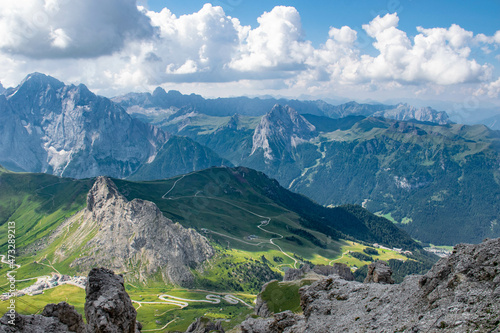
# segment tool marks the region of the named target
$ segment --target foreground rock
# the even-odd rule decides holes
[[[208,318],[204,317],[201,317],[196,319],[196,321],[191,324],[188,328],[185,333],[219,333],[223,333],[225,332],[220,321],[218,321],[214,323]]]
[[[305,278],[308,273],[314,273],[321,276],[338,275],[342,278],[349,281],[354,281],[354,276],[350,269],[346,264],[339,263],[335,263],[332,265],[315,265],[312,269],[308,264],[304,265],[299,269],[295,269],[291,268],[286,271],[284,276],[283,281],[293,281]]]
[[[332,275],[336,275],[348,281],[354,281],[354,276],[350,269],[346,264],[336,263],[332,266],[328,265],[316,265],[312,268],[307,263],[298,269],[291,268],[286,271],[282,282],[278,284],[284,286],[300,285],[307,280],[308,285],[312,281],[320,280],[326,276]],[[270,300],[264,301],[263,294],[270,284],[275,284],[278,280],[272,280],[263,285],[261,291],[257,296],[254,311],[255,315],[264,318],[270,317],[274,314],[270,309],[269,301],[273,302],[276,298]]]
[[[486,241],[478,245],[457,245],[451,257],[442,259],[424,276],[409,276],[399,285],[351,282],[336,276],[330,276],[301,289],[301,303],[303,315],[294,314],[289,311],[276,314],[270,319],[247,319],[241,326],[242,332],[290,333],[315,332],[476,332],[500,332],[500,239]]]
[[[81,315],[70,305],[65,302],[46,305],[41,315],[23,315],[6,313],[0,320],[0,333],[13,333],[17,332],[30,333],[64,333],[68,332],[85,333],[139,333],[141,328],[140,323],[136,322],[136,311],[132,304],[129,296],[125,291],[122,276],[116,275],[111,271],[104,268],[91,270],[87,279],[85,311],[87,323],[86,326]]]
[[[86,287],[85,315],[87,319],[89,332],[102,333],[115,332],[132,333],[139,332],[141,325],[136,322],[137,312],[133,306],[129,296],[125,290],[123,277],[120,275],[116,275],[110,270],[103,268],[91,270],[88,276]]]
[[[0,333],[7,333],[22,332],[25,333],[55,333],[68,332],[85,333],[87,332],[81,315],[77,313],[73,306],[69,305],[65,301],[58,304],[48,304],[44,309],[41,315],[21,315],[17,313],[6,313],[0,320]]]
[[[394,284],[394,280],[392,278],[392,270],[386,262],[382,261],[377,261],[372,263],[368,266],[368,270],[367,275],[363,283],[371,283],[390,284]]]
[[[76,231],[71,236],[67,237],[56,253],[57,259],[61,261],[75,253],[79,253],[78,258],[70,265],[84,272],[96,266],[103,266],[119,272],[127,272],[127,279],[144,282],[148,276],[156,274],[160,275],[166,283],[173,283],[187,287],[191,286],[194,278],[190,270],[212,257],[214,252],[207,239],[192,229],[187,229],[165,217],[155,204],[146,200],[135,199],[129,202],[118,190],[116,186],[108,177],[98,177],[87,197],[87,208],[80,214],[69,220],[59,229],[61,234],[65,235],[66,230],[77,225]],[[87,238],[91,238],[81,250],[81,245]]]

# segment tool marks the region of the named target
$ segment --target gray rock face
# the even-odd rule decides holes
[[[16,313],[11,317],[7,312],[0,320],[0,333],[6,333],[22,332],[25,333],[61,333],[68,332],[85,333],[87,332],[81,315],[77,313],[73,306],[69,305],[65,301],[58,304],[48,304],[44,309],[41,315],[21,315]],[[11,320],[15,320],[13,326]]]
[[[327,276],[332,275],[338,275],[342,278],[349,281],[354,281],[354,276],[350,269],[347,265],[340,263],[334,263],[332,266],[328,265],[316,265],[311,269],[309,265],[306,264],[299,269],[288,269],[285,273],[283,281],[293,281],[298,280],[304,278],[306,274],[312,271],[313,272],[319,275]]]
[[[303,278],[305,274],[312,270],[311,269],[309,265],[305,263],[301,268],[297,269],[291,268],[286,270],[283,279],[283,281],[293,281],[298,280]]]
[[[129,295],[125,292],[123,276],[116,275],[111,271],[105,268],[91,269],[88,276],[86,286],[86,294],[85,313],[88,324],[88,332],[101,333],[134,333],[139,332],[141,326],[136,323],[137,313],[131,302]]]
[[[288,106],[275,105],[271,111],[263,117],[254,132],[253,139],[253,145],[251,154],[254,154],[259,148],[263,149],[265,158],[271,160],[275,158],[273,154],[274,150],[289,150],[293,147],[316,136],[316,128],[308,121],[296,111]]]
[[[377,261],[371,263],[368,267],[368,271],[364,283],[371,283],[390,284],[394,284],[394,280],[392,278],[392,271],[386,262],[382,261]]]
[[[500,239],[486,241],[478,245],[458,245],[451,257],[441,259],[428,273],[422,276],[413,275],[408,277],[399,285],[351,282],[332,276],[314,283],[310,286],[301,288],[301,305],[303,309],[303,316],[284,312],[267,319],[248,319],[240,326],[243,332],[289,333],[322,332],[492,332],[500,332]]]
[[[320,275],[326,276],[333,275],[337,275],[341,277],[343,279],[349,281],[354,281],[354,276],[350,269],[346,264],[338,263],[334,263],[332,266],[328,265],[318,265],[314,266],[312,270],[317,274]]]
[[[189,326],[185,333],[207,333],[211,332],[216,333],[216,332],[220,333],[224,333],[225,332],[220,321],[218,321],[214,323],[208,318],[204,317],[199,317],[198,319]]]
[[[44,172],[66,177],[83,178],[104,175],[123,178],[131,174],[142,164],[152,161],[163,144],[169,138],[164,132],[153,126],[132,118],[120,107],[107,98],[96,96],[83,85],[75,86],[67,86],[55,79],[41,74],[35,73],[30,75],[16,88],[8,88],[0,98],[0,164],[15,171]]]
[[[58,304],[50,304],[46,305],[41,315],[47,317],[52,317],[56,318],[63,324],[67,325],[69,331],[80,333],[86,333],[86,328],[82,316],[75,310],[74,306],[70,305],[65,302],[61,302]]]
[[[416,120],[426,122],[430,122],[442,125],[450,124],[451,122],[447,113],[443,111],[437,111],[429,107],[424,107],[418,108],[407,104],[401,103],[396,106],[392,109],[387,109],[380,111],[375,112],[372,116],[377,117],[381,117],[398,120],[405,121],[412,120]]]
[[[87,197],[87,208],[73,220],[69,220],[67,224],[79,223],[78,229],[73,236],[68,237],[57,252],[58,260],[62,260],[76,251],[80,251],[80,256],[70,265],[82,271],[98,266],[103,266],[119,272],[125,272],[127,278],[143,281],[149,276],[156,273],[160,273],[166,283],[172,283],[190,287],[193,281],[193,276],[190,270],[214,255],[214,251],[207,239],[192,229],[187,229],[176,223],[166,218],[154,203],[147,201],[136,199],[129,202],[124,196],[119,193],[115,185],[108,177],[98,177]],[[87,239],[91,238],[82,249],[78,249],[82,239]],[[65,232],[63,226],[60,232]]]

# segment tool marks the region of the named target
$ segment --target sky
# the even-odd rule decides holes
[[[500,108],[500,0],[471,1],[385,0],[334,0],[314,1],[236,0],[198,1],[146,0],[2,0],[0,11],[0,79],[4,86],[15,86],[28,74],[35,71],[51,75],[69,84],[85,84],[94,92],[110,97],[133,91],[152,91],[156,86],[211,97],[271,95],[307,99],[374,101],[405,101],[461,109]]]

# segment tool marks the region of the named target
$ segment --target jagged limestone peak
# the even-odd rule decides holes
[[[155,203],[139,199],[127,200],[119,191],[117,187],[109,177],[98,177],[87,196],[87,207],[74,219],[67,220],[66,225],[77,224],[74,232],[69,235],[65,235],[66,239],[57,252],[58,260],[63,260],[77,252],[79,257],[69,265],[85,271],[99,265],[124,274],[125,278],[130,281],[146,282],[151,275],[161,276],[165,282],[186,286],[190,286],[194,280],[191,269],[198,266],[214,255],[214,250],[206,238],[193,229],[188,229],[165,217]],[[80,249],[80,244],[85,241],[85,246]],[[60,229],[64,234],[65,225]]]
[[[103,176],[98,176],[93,186],[89,192],[87,196],[87,210],[92,211],[96,208],[102,207],[104,202],[113,198],[122,200],[127,201],[125,197],[119,192],[115,184],[111,180],[110,178]]]

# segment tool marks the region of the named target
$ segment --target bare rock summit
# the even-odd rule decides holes
[[[71,267],[77,267],[79,271],[85,271],[97,266],[102,266],[124,274],[126,279],[143,282],[151,275],[158,274],[167,283],[172,283],[188,287],[192,285],[194,279],[191,270],[213,256],[214,250],[206,238],[193,229],[187,229],[165,217],[154,203],[139,199],[128,201],[118,190],[116,186],[108,177],[98,177],[88,194],[86,209],[69,221],[61,229],[62,233],[68,225],[77,224],[77,231],[66,239],[56,253],[59,260],[63,260],[76,251],[80,252],[79,257],[71,263]],[[82,240],[90,238],[80,250]]]

